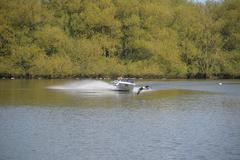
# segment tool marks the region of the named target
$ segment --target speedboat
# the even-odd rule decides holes
[[[134,79],[125,78],[121,78],[117,80],[115,80],[112,82],[114,86],[117,91],[133,91],[134,86],[136,85],[133,80]]]

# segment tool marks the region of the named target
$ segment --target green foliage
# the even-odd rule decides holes
[[[41,1],[37,0],[16,0],[8,2],[8,8],[10,12],[7,16],[10,22],[15,28],[20,29],[26,28],[30,30],[34,30],[38,28],[43,26],[44,24],[49,23],[52,17],[51,16],[51,15],[43,5]]]
[[[206,78],[219,77],[240,77],[240,6],[238,0],[208,1],[204,4],[186,0],[98,0],[0,0],[0,74],[12,75],[28,77],[35,77],[40,76],[56,78],[60,77],[79,76],[91,77],[102,76],[113,77],[117,76],[158,77],[170,77],[174,78],[179,77],[183,78],[188,77]]]
[[[30,74],[32,75],[36,74],[31,70],[35,67],[35,61],[41,56],[42,52],[43,51],[39,48],[35,46],[16,46],[12,49],[12,53],[10,56],[6,56],[4,62],[3,62],[5,66],[8,66],[1,72],[5,73],[9,73],[17,75],[23,75],[25,76]]]
[[[46,54],[50,56],[56,54],[66,54],[70,45],[70,42],[68,38],[65,34],[61,29],[57,27],[46,26],[39,30],[34,33],[34,40],[37,45],[44,50]]]
[[[3,24],[0,22],[0,56],[7,55],[9,55],[11,52],[11,47],[14,45],[15,37],[14,33],[11,27],[5,24]],[[5,23],[3,22],[5,21],[0,19],[0,21],[4,21],[2,22]]]

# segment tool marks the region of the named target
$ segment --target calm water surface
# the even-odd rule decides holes
[[[137,85],[150,85],[153,90],[141,93],[138,97],[135,93],[121,93],[110,90],[112,86],[108,82],[87,80],[82,81],[64,80],[0,80],[0,160],[122,160],[199,160],[240,160],[240,80],[204,81],[138,81]],[[219,82],[224,83],[219,86]]]

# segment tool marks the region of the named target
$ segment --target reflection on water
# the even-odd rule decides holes
[[[143,81],[136,82],[140,85],[150,85],[153,89],[148,92],[144,92],[137,96],[136,93],[118,92],[112,91],[108,82],[96,81],[34,80],[1,80],[0,86],[0,159],[23,160],[40,160],[57,159],[61,160],[70,159],[110,160],[115,159],[125,160],[132,159],[148,159],[152,160],[159,159],[204,159],[223,160],[240,159],[240,81],[220,81],[224,84],[218,85],[219,81]]]

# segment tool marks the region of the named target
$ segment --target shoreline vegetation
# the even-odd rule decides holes
[[[206,75],[185,76],[178,77],[174,76],[170,76],[154,75],[136,75],[138,76],[132,75],[112,75],[108,76],[100,75],[72,75],[56,76],[52,77],[51,75],[43,75],[45,76],[39,75],[34,75],[36,76],[30,75],[18,75],[4,74],[0,74],[0,80],[11,79],[11,80],[18,79],[29,79],[35,80],[39,79],[39,80],[43,79],[47,80],[48,79],[80,79],[78,80],[85,79],[95,79],[104,80],[117,79],[118,77],[122,77],[134,79],[140,79],[138,80],[147,79],[151,79],[170,80],[175,80],[173,79],[179,80],[183,79],[190,80],[208,80],[235,79],[240,79],[240,76],[222,75],[217,75],[209,77],[206,77]]]
[[[158,79],[236,79],[240,79],[240,9],[239,0],[223,0],[219,1],[209,0],[204,3],[199,3],[189,0],[76,0],[0,0],[0,79],[20,78],[29,79],[82,78],[115,78],[121,76],[147,79],[151,78]]]

